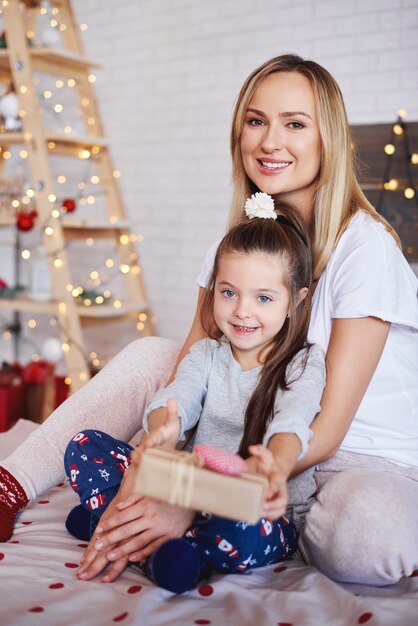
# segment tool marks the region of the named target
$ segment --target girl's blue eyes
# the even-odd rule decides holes
[[[234,298],[236,294],[233,290],[226,289],[228,290],[222,290],[222,295],[229,299]],[[271,298],[265,295],[261,295],[257,298],[259,302],[264,303],[271,302],[272,300]]]

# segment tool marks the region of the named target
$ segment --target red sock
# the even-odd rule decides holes
[[[11,537],[16,516],[28,503],[28,499],[24,490],[17,480],[5,469],[0,466],[0,541],[5,542]]]

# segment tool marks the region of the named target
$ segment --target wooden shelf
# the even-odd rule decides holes
[[[27,295],[23,294],[19,294],[13,299],[0,298],[0,310],[3,309],[22,312],[25,311],[31,311],[39,313],[51,314],[55,314],[59,304],[55,301],[41,301],[32,299]]]
[[[72,149],[74,152],[83,149],[91,149],[96,146],[100,148],[106,148],[107,144],[106,139],[102,137],[91,137],[79,135],[68,135],[47,130],[45,130],[44,137],[46,142],[55,142],[55,147],[51,151],[59,154],[60,148]],[[25,137],[24,132],[6,132],[4,133],[0,133],[0,146],[4,146],[24,144],[32,139],[29,137]]]
[[[148,303],[143,302],[139,303],[130,303],[124,304],[119,308],[115,308],[112,304],[92,305],[88,307],[82,305],[78,305],[79,316],[83,318],[93,318],[97,320],[104,319],[111,319],[121,317],[135,313],[140,313],[146,311],[148,308]]]
[[[28,49],[33,69],[36,71],[46,72],[55,75],[65,75],[71,77],[75,74],[84,74],[90,68],[99,68],[100,65],[76,54],[70,51],[60,49],[44,47],[34,47]],[[8,49],[0,49],[0,74],[7,75],[11,75],[10,60],[10,55]]]
[[[79,221],[63,220],[62,225],[66,239],[71,240],[90,237],[106,239],[117,237],[121,231],[129,231],[129,225],[127,221],[118,221],[114,223],[109,222],[95,223],[84,221]]]

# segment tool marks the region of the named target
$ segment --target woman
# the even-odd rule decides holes
[[[315,288],[309,340],[320,344],[327,353],[327,382],[321,403],[321,410],[311,426],[314,434],[307,454],[296,467],[295,474],[321,464],[314,475],[319,492],[302,531],[301,549],[306,560],[336,580],[382,585],[394,583],[418,566],[418,417],[418,330],[417,281],[401,253],[396,234],[366,200],[355,178],[349,130],[341,92],[332,77],[321,66],[292,55],[284,55],[271,60],[253,72],[241,88],[234,115],[231,138],[234,190],[230,224],[245,218],[242,208],[246,198],[259,189],[295,206],[309,224],[313,243]],[[152,392],[162,382],[175,358],[175,346],[148,340],[129,346],[81,391],[67,401],[6,463],[8,493],[15,476],[19,491],[31,497],[63,477],[57,456],[62,453],[71,432],[64,419],[70,419],[73,433],[87,426],[109,431],[112,435],[126,440],[140,424],[138,418],[148,397],[138,391]],[[114,562],[104,580],[113,580],[130,560],[146,558],[166,537],[182,535],[191,522],[191,513],[144,500],[115,514],[117,498],[102,525],[104,532],[116,528],[101,538],[93,537],[81,568],[85,578],[93,577],[110,561]],[[36,461],[48,448],[50,464],[37,474],[53,473],[53,479],[30,481],[29,473],[36,477],[28,463],[35,442],[37,449]],[[179,358],[185,354],[191,344],[204,336],[197,315]],[[199,278],[200,289],[205,289],[215,250],[210,251]],[[117,422],[121,397],[127,405]],[[134,370],[148,372],[144,381]],[[110,381],[114,390],[110,399],[107,394]],[[20,495],[19,506],[25,505],[25,498]]]

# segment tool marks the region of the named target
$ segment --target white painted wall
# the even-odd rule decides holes
[[[144,235],[139,251],[152,306],[158,317],[158,334],[183,341],[192,320],[197,292],[195,280],[207,248],[222,232],[225,225],[230,196],[229,127],[234,100],[243,80],[251,70],[272,56],[287,52],[294,52],[322,63],[337,79],[345,95],[350,123],[393,122],[400,107],[408,109],[407,121],[418,120],[418,0],[293,0],[166,0],[74,0],[73,5],[79,22],[86,22],[90,28],[83,34],[87,55],[104,66],[97,73],[96,90],[115,166],[122,171],[121,188],[133,230]]]

